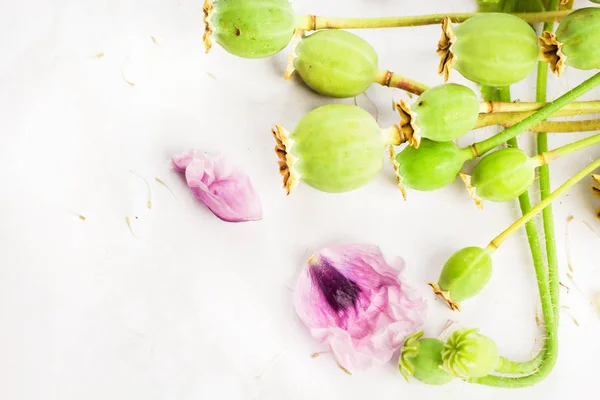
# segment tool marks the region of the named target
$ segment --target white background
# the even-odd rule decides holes
[[[387,255],[401,255],[408,262],[407,275],[429,303],[426,334],[437,337],[448,318],[480,329],[496,341],[503,355],[525,361],[539,347],[541,330],[535,323],[537,296],[533,270],[523,231],[513,237],[494,255],[494,276],[484,293],[463,304],[464,312],[454,314],[432,296],[425,282],[436,279],[446,258],[464,245],[484,245],[520,215],[515,204],[487,204],[483,213],[476,209],[459,182],[435,193],[410,192],[408,203],[402,201],[388,163],[374,181],[356,192],[338,195],[324,194],[302,185],[288,198],[282,190],[270,128],[275,122],[291,129],[307,111],[333,101],[311,93],[299,81],[285,82],[282,78],[287,52],[265,60],[244,60],[227,54],[217,45],[208,56],[204,55],[201,0],[25,0],[1,2],[0,20],[0,399],[79,399],[273,399],[469,399],[596,398],[600,321],[589,301],[600,290],[599,239],[585,223],[600,231],[594,212],[600,201],[589,193],[589,180],[578,185],[555,204],[561,279],[572,291],[563,290],[560,334],[561,350],[557,368],[547,380],[533,388],[509,391],[455,382],[440,388],[404,382],[393,363],[351,376],[342,373],[327,354],[313,360],[310,355],[325,348],[312,341],[294,313],[291,289],[301,265],[314,250],[337,242],[366,242],[380,245]],[[190,148],[226,152],[248,171],[261,194],[265,211],[264,221],[244,224],[222,223],[192,197],[182,179],[169,169],[169,155]],[[359,32],[377,48],[381,66],[432,85],[438,84],[436,47],[439,26]],[[408,15],[475,10],[474,1],[342,0],[297,0],[296,12],[335,16]],[[378,108],[382,127],[398,121],[390,101],[408,97],[397,90],[372,86],[367,92]],[[555,187],[600,154],[598,148],[554,162],[552,169]],[[550,96],[557,96],[592,74],[568,70],[561,79],[551,78]],[[567,277],[565,222],[573,214],[569,246],[579,293]],[[515,99],[533,100],[534,78],[514,87]],[[553,147],[582,137],[576,134],[552,135]],[[148,191],[144,182],[131,169],[150,181],[153,209],[147,210]],[[468,134],[461,145],[480,138],[491,130]],[[356,101],[372,112],[376,107],[362,95]],[[154,180],[155,176],[167,183],[174,195]],[[600,89],[585,98],[600,99]],[[135,238],[125,222],[130,215]],[[457,73],[451,80],[465,83]]]

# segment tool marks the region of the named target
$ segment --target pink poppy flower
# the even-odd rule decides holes
[[[315,340],[329,345],[338,364],[348,371],[365,369],[375,363],[387,363],[396,351],[400,349],[406,336],[415,332],[423,323],[426,305],[423,299],[412,291],[401,279],[401,273],[404,268],[404,261],[398,257],[391,263],[387,262],[378,246],[364,244],[346,244],[326,248],[310,257],[298,280],[295,291],[295,309]]]
[[[196,150],[191,150],[172,157],[172,164],[175,169],[184,173],[188,186],[196,197],[201,201],[218,217],[227,222],[242,222],[262,219],[262,206],[259,196],[250,179],[241,169],[234,166],[222,155],[213,155]]]

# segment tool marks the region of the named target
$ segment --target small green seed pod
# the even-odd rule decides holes
[[[559,76],[567,65],[577,69],[586,70],[596,69],[600,68],[600,8],[583,8],[573,12],[563,19],[556,31],[556,35],[550,32],[544,32],[539,40],[544,58],[548,61],[551,70]]]
[[[498,349],[495,343],[488,337],[478,333],[478,329],[462,329],[454,332],[447,340],[442,352],[442,356],[444,368],[456,377],[465,378],[477,378],[485,376],[494,371],[499,359]]]
[[[538,60],[539,50],[536,33],[529,24],[520,18],[509,14],[501,13],[484,13],[471,18],[453,29],[450,20],[447,16],[442,24],[443,32],[438,45],[438,50],[441,60],[438,72],[447,80],[453,67],[457,70],[466,78],[481,85],[492,86],[506,86],[519,82],[530,74],[534,69]]]
[[[437,339],[430,338],[420,339],[423,335],[423,330],[408,337],[405,341],[401,353],[399,365],[399,369],[404,378],[408,381],[409,377],[413,376],[418,380],[426,384],[433,385],[443,385],[454,379],[454,376],[442,368],[443,362],[441,353],[444,348],[444,343]]]
[[[459,302],[473,297],[483,289],[491,277],[492,271],[492,261],[491,257],[486,250],[478,247],[467,247],[457,252],[450,257],[444,266],[439,277],[438,283],[428,283],[433,289],[434,293],[443,298],[452,310],[460,310],[460,304]]]
[[[288,0],[213,0],[205,0],[204,8],[205,20],[204,42],[207,53],[212,45],[212,37],[229,53],[245,58],[261,58],[268,57],[277,53],[287,46],[293,36],[295,28],[295,15],[291,5]]]
[[[403,101],[399,102],[399,111],[401,115],[401,129],[406,136],[413,136],[418,144],[421,137],[440,142],[452,141],[468,133],[475,125],[479,116],[480,106],[479,101],[475,93],[468,87],[456,84],[446,84],[431,88],[422,93],[412,106]]]
[[[275,149],[279,157],[280,171],[284,179],[284,187],[289,195],[300,179],[312,187],[325,192],[344,192],[353,190],[362,186],[372,179],[382,169],[384,148],[388,143],[386,138],[387,130],[382,130],[372,116],[364,110],[352,105],[332,104],[318,108],[305,115],[291,134],[277,125],[273,131],[277,144]]]
[[[467,158],[468,154],[452,142],[436,142],[426,139],[422,139],[418,149],[413,146],[408,146],[399,153],[396,157],[396,165],[398,177],[402,184],[410,188],[421,191],[429,191],[439,189],[449,184],[456,179],[463,165]]]
[[[535,177],[535,164],[524,151],[516,148],[505,148],[492,153],[482,158],[475,168],[471,180],[471,184],[475,189],[476,195],[484,199],[496,202],[503,202],[515,199],[529,188],[534,181]]]
[[[308,86],[315,91],[326,96],[341,98],[353,97],[363,92],[376,80],[378,72],[378,56],[370,44],[358,36],[349,32],[341,30],[322,30],[310,35],[302,40],[295,49],[296,57],[293,62],[295,70]]]

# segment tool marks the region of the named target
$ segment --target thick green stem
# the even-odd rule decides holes
[[[547,275],[538,233],[536,225],[534,221],[530,221],[525,224],[527,237],[536,274],[539,289],[543,288],[547,289]],[[517,374],[532,373],[539,369],[541,363],[545,355],[545,346],[543,350],[534,358],[525,362],[514,362],[504,358],[504,362],[495,370],[500,373]],[[525,215],[530,211],[532,207],[529,194],[527,191],[518,197],[522,214]],[[500,99],[503,101],[510,101],[510,88],[500,88]],[[508,141],[508,145],[512,147],[518,148],[517,138],[513,138]]]
[[[431,25],[441,23],[445,16],[450,18],[452,22],[458,23],[463,22],[472,17],[482,13],[447,13],[445,14],[436,14],[416,16],[387,17],[377,18],[331,18],[312,15],[298,16],[296,22],[296,28],[303,30],[338,29],[357,29],[380,28],[407,27],[416,26]],[[530,23],[549,21],[557,21],[562,19],[569,14],[572,10],[566,10],[562,11],[529,13],[515,13],[515,15]]]
[[[546,279],[542,284],[538,281],[540,292],[540,296],[546,329],[546,350],[544,358],[538,370],[532,374],[527,376],[514,378],[490,375],[480,378],[470,379],[469,382],[499,387],[514,388],[531,386],[545,379],[555,366],[558,354],[558,328],[554,313],[554,309],[548,281]],[[492,251],[496,249],[513,233],[523,225],[548,206],[557,198],[577,183],[586,177],[599,167],[600,169],[600,159],[598,159],[582,170],[549,195],[520,219],[489,243],[488,249]]]
[[[429,88],[428,86],[424,84],[402,76],[388,70],[380,70],[376,78],[375,82],[379,83],[380,85],[397,88],[414,94],[419,95]]]
[[[470,147],[475,155],[481,155],[487,152],[523,132],[528,130],[534,126],[547,118],[574,100],[592,89],[600,83],[600,73],[598,73],[576,87],[542,108],[540,110],[511,127],[506,129],[501,133],[481,142],[475,144]]]
[[[558,261],[555,235],[555,231],[552,206],[551,205],[543,210],[542,215],[545,239],[550,289],[550,293],[554,310],[555,322],[558,326],[559,316],[559,290]],[[536,93],[536,101],[544,103],[547,99],[547,88],[548,66],[546,62],[540,61],[538,65]],[[542,200],[546,199],[551,192],[550,165],[543,165],[538,168],[540,194]],[[548,151],[548,136],[546,132],[539,132],[537,138],[537,147],[538,153],[542,154]],[[558,10],[560,0],[550,0],[548,7],[549,10]],[[543,31],[554,32],[554,23],[549,21],[543,25]]]

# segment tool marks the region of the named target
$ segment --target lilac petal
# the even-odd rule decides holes
[[[223,156],[218,155],[214,156],[196,150],[192,150],[172,157],[172,163],[175,169],[185,173],[187,183],[193,194],[201,201],[217,216],[223,220],[230,222],[242,222],[262,219],[262,205],[259,197],[249,177],[240,169],[234,166]]]
[[[295,292],[295,306],[298,314],[316,340],[329,345],[336,359],[341,365],[350,370],[359,370],[369,367],[373,362],[384,363],[390,360],[394,352],[400,349],[405,337],[419,328],[424,319],[425,303],[401,279],[401,273],[404,268],[404,261],[397,257],[391,264],[386,261],[378,246],[357,244],[354,245],[339,245],[324,249],[312,256],[299,277]]]

